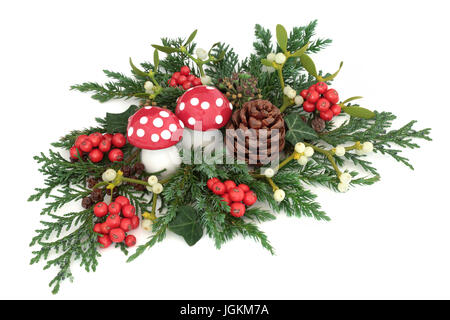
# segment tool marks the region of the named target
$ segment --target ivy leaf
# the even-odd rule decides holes
[[[325,82],[333,80],[339,73],[343,65],[343,62],[341,62],[338,70],[333,74],[324,78],[323,81]]]
[[[198,30],[197,29],[193,31],[186,42],[185,42],[184,46],[186,46],[192,42],[196,36]]]
[[[342,110],[346,113],[353,117],[365,119],[371,119],[375,117],[376,115],[374,112],[364,108],[357,105],[354,105],[350,106],[343,106]]]
[[[159,59],[159,55],[158,50],[155,50],[154,53],[154,71],[157,72],[160,60]]]
[[[162,52],[169,54],[176,52],[179,52],[179,49],[170,47],[163,46],[157,45],[152,45],[152,47]]]
[[[105,127],[107,132],[116,133],[121,133],[125,134],[127,129],[128,119],[131,116],[139,109],[139,107],[135,105],[131,105],[125,112],[116,114],[111,113],[107,113],[105,119],[106,123]]]
[[[273,67],[273,63],[266,59],[261,59],[261,63],[266,66],[271,67]]]
[[[308,73],[317,78],[318,76],[316,67],[313,61],[308,55],[304,54],[300,56],[300,61],[302,65]]]
[[[149,75],[146,72],[142,71],[133,64],[131,57],[129,58],[129,62],[133,72],[134,73],[139,76],[146,77]]]
[[[287,46],[288,38],[286,29],[280,24],[279,23],[276,27],[276,35],[278,44],[283,51],[284,52],[288,51],[287,50]]]
[[[193,246],[200,240],[203,235],[203,230],[201,225],[198,219],[197,213],[192,207],[188,206],[183,206],[178,208],[176,216],[169,224],[169,229],[175,233],[183,237],[186,242],[189,246]]]
[[[293,145],[299,142],[306,140],[317,140],[318,136],[314,129],[310,127],[307,123],[305,123],[299,115],[294,113],[292,113],[285,117],[285,122],[289,129],[286,134],[286,140]]]
[[[304,53],[305,55],[305,53],[308,48],[310,43],[308,42],[307,44],[292,54],[291,53],[291,57],[301,57]]]

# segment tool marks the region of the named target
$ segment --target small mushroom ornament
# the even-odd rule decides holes
[[[188,149],[202,147],[209,147],[214,146],[223,141],[222,136],[219,130],[227,124],[232,114],[233,106],[219,90],[211,86],[197,86],[185,92],[178,100],[175,112],[178,117],[184,124],[186,128],[183,133],[183,139],[182,144],[184,149]]]
[[[182,139],[184,125],[182,121],[174,114],[170,110],[158,107],[147,106],[142,108],[129,118],[127,130],[127,137],[130,144],[141,149],[141,161],[145,166],[145,170],[150,173],[158,172],[164,170],[161,176],[167,176],[175,172],[182,162],[176,145]]]

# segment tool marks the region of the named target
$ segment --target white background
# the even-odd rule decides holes
[[[1,55],[0,63],[1,99],[1,179],[0,298],[125,298],[168,299],[224,298],[228,299],[403,298],[450,298],[450,211],[448,206],[449,188],[449,119],[448,1],[166,1],[79,1],[2,1],[0,5]],[[217,41],[229,42],[244,57],[252,48],[254,23],[259,23],[274,30],[278,22],[289,28],[319,18],[318,36],[333,38],[333,45],[314,58],[321,69],[334,71],[342,59],[346,63],[334,86],[343,97],[363,95],[365,107],[392,111],[400,116],[395,127],[414,119],[419,120],[419,128],[432,127],[433,143],[421,143],[422,149],[404,153],[413,160],[416,170],[412,171],[389,158],[376,156],[372,158],[382,174],[382,181],[373,186],[355,189],[344,195],[318,189],[319,200],[332,219],[330,223],[283,217],[262,225],[278,254],[273,257],[251,240],[235,239],[218,251],[207,237],[191,248],[173,234],[130,265],[120,251],[112,249],[105,252],[96,273],[87,273],[74,265],[75,284],[64,283],[58,296],[52,296],[47,285],[56,270],[41,271],[42,265],[28,266],[32,251],[28,245],[35,229],[39,227],[41,203],[26,203],[33,187],[43,184],[32,155],[50,148],[50,143],[69,130],[94,124],[94,117],[124,110],[129,103],[120,101],[102,104],[90,99],[88,95],[69,91],[69,85],[86,81],[103,81],[102,68],[129,73],[128,59],[131,55],[135,61],[150,60],[153,52],[149,44],[157,43],[160,37],[186,36],[194,29],[199,28],[197,41],[205,49]],[[145,232],[138,233],[140,244],[145,241]]]

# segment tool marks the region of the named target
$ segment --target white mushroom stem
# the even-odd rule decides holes
[[[217,147],[222,148],[223,144],[223,137],[220,130],[212,130],[204,131],[192,130],[188,128],[184,128],[183,133],[182,145],[184,150],[189,150],[192,148],[196,149],[202,147],[209,150],[217,148]]]
[[[174,173],[181,164],[182,160],[179,153],[178,149],[175,145],[168,148],[157,150],[153,150],[143,149],[141,153],[141,161],[145,166],[145,170],[149,173],[153,173],[165,170],[161,175],[162,178],[167,177]]]

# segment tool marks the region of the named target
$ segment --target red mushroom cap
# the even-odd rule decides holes
[[[187,91],[179,98],[175,112],[184,125],[190,129],[197,130],[206,131],[214,129],[219,129],[226,125],[230,118],[232,113],[233,106],[222,93],[216,88],[209,86],[197,86]]]
[[[164,149],[173,146],[181,140],[183,131],[184,125],[173,112],[167,109],[156,107],[147,106],[142,108],[129,118],[127,131],[129,143],[139,148],[144,149],[155,150]]]

